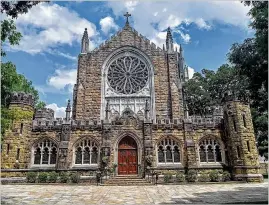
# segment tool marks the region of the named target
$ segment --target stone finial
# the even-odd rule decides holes
[[[81,53],[88,53],[89,51],[89,39],[87,29],[86,27],[82,38],[81,45]]]
[[[66,119],[67,121],[70,120],[71,112],[71,107],[70,100],[68,100],[67,106],[65,112],[66,110]]]
[[[166,49],[168,53],[170,53],[174,51],[173,39],[170,27],[169,26],[167,30],[166,43]]]

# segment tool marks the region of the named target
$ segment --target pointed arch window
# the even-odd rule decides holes
[[[200,162],[213,163],[211,162],[215,163],[218,162],[222,162],[222,156],[221,147],[218,142],[218,141],[213,139],[207,138],[209,139],[205,139],[201,141],[200,140],[199,147],[199,152]]]
[[[50,140],[44,140],[39,142],[33,146],[33,165],[54,165],[56,164],[57,152],[57,145],[53,142]]]
[[[75,153],[75,165],[97,165],[98,161],[99,154],[98,150],[99,150],[97,143],[89,139],[85,139],[81,141],[80,140],[77,144],[76,142],[74,153]]]
[[[179,163],[181,162],[180,157],[180,148],[179,143],[174,140],[170,138],[166,138],[164,139],[158,143],[157,152],[157,158],[158,164],[174,164]]]

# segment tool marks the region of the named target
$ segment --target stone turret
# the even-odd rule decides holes
[[[26,147],[27,137],[30,136],[31,131],[32,127],[32,121],[34,113],[34,98],[31,94],[27,94],[23,92],[15,92],[11,94],[9,109],[9,113],[13,116],[10,123],[9,129],[6,130],[3,138],[2,147],[2,162],[1,167],[3,168],[10,169],[27,168],[28,164],[29,157],[29,152]]]
[[[166,43],[166,49],[168,53],[174,52],[173,38],[172,36],[170,27],[169,26],[167,30]]]
[[[259,165],[258,154],[254,132],[251,114],[250,108],[246,97],[240,96],[230,92],[225,94],[223,101],[224,103],[223,107],[224,113],[224,120],[225,134],[227,142],[227,149],[228,149],[230,165],[234,179],[238,180],[257,181],[262,181],[263,179],[261,174],[259,174]]]
[[[86,27],[82,38],[81,45],[81,53],[88,53],[89,51],[89,39],[87,29]]]

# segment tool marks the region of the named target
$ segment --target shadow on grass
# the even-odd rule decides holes
[[[187,204],[185,203],[194,204],[268,204],[268,188],[266,187],[237,187],[239,188],[235,188],[235,190],[227,191],[205,192],[201,193],[194,193],[194,198],[188,197],[178,198],[174,197],[170,200],[174,202],[169,203],[160,203],[164,205],[167,204]]]

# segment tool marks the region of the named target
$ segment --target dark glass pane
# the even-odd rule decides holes
[[[180,153],[178,147],[175,147],[174,150],[174,162],[180,162]]]
[[[47,147],[46,147],[43,152],[42,160],[42,164],[48,164],[49,156],[49,151]]]
[[[214,159],[214,155],[213,150],[211,146],[208,146],[207,152],[208,154],[208,162],[215,162]]]
[[[216,156],[216,160],[217,162],[221,162],[222,161],[221,152],[219,146],[216,146],[215,150]]]
[[[34,164],[40,164],[41,156],[41,152],[40,148],[37,148],[37,149],[34,154]]]
[[[163,163],[161,162],[165,162],[164,156],[164,152],[162,147],[159,147],[158,154],[158,162]]]
[[[50,163],[51,164],[56,164],[57,152],[56,148],[53,148],[51,152]]]
[[[204,147],[205,146],[200,146],[199,155],[200,153],[200,162],[206,162],[206,153]]]
[[[78,149],[77,147],[76,154],[75,164],[82,164],[82,151],[80,147]]]
[[[90,162],[90,152],[89,147],[86,147],[84,150],[83,164],[89,164]]]
[[[172,152],[170,147],[168,145],[166,152],[166,162],[173,162],[172,157]]]
[[[92,153],[91,164],[97,164],[98,155],[98,151],[97,148],[93,148]]]

